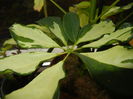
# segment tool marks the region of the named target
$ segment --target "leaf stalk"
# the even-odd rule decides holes
[[[59,10],[65,14],[67,13],[64,9],[53,0],[50,0]]]

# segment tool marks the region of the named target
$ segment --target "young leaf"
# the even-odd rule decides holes
[[[89,13],[89,7],[85,8],[79,8],[75,5],[74,7],[69,7],[69,12],[71,12],[75,13],[79,16],[80,22],[80,27],[82,27],[88,24],[89,20],[89,15],[88,17]],[[82,6],[81,5],[81,7],[82,7]],[[85,6],[84,5],[84,7],[85,7]]]
[[[80,28],[80,24],[78,15],[74,14],[76,13],[69,12],[71,13],[67,13],[63,18],[63,26],[65,35],[67,36],[69,40],[73,42],[73,43],[77,41],[78,37],[78,33]]]
[[[6,40],[3,44],[3,46],[10,45],[17,45],[14,39],[13,38]]]
[[[62,40],[62,41],[66,46],[67,42],[67,38],[65,37],[62,27],[63,29],[62,25],[61,20],[59,17],[46,17],[48,18],[44,18],[36,22],[40,25],[43,26],[47,26],[51,32],[55,34],[58,38]]]
[[[133,2],[127,5],[122,7],[116,6],[113,7],[101,17],[102,20],[107,18],[108,17],[119,13],[132,8],[133,6]],[[105,9],[107,8],[106,6]]]
[[[17,44],[13,38],[6,40],[3,44],[2,48],[1,49],[3,52],[3,56],[7,50],[11,49],[15,46],[17,45]],[[1,52],[0,54],[2,54]]]
[[[79,11],[78,13],[80,20],[80,26],[82,27],[88,24],[89,20],[88,14],[87,16],[85,13]]]
[[[96,41],[86,45],[82,46],[83,47],[89,47],[98,48],[104,45],[114,44],[112,43],[116,42],[120,42],[118,41],[123,42],[124,42],[128,40],[130,37],[131,39],[132,33],[131,35],[133,27],[127,27],[129,28],[120,29],[115,32],[108,34],[110,35],[105,35],[104,37]]]
[[[34,10],[38,11],[39,13],[40,11],[44,5],[44,0],[34,0]]]
[[[90,1],[83,1],[75,5],[74,6],[78,8],[86,8],[90,7]]]
[[[29,84],[24,87],[9,94],[10,95],[5,96],[5,99],[53,99],[53,97],[55,93],[55,92],[58,87],[59,80],[65,77],[65,74],[63,68],[63,64],[64,62],[62,61],[53,66],[45,70],[34,79],[33,80],[33,81],[29,83]]]
[[[102,21],[98,24],[94,24],[90,30],[88,32],[87,30],[85,34],[83,33],[84,34],[80,33],[81,35],[78,41],[78,43],[89,41],[94,40],[100,37],[105,34],[110,33],[111,33],[115,30],[114,23],[113,25],[112,21]],[[85,27],[82,27],[86,30],[86,28],[87,28],[89,27],[84,28]]]
[[[133,49],[128,49],[121,46],[117,46],[108,50],[99,52],[91,53],[82,53],[77,55],[81,58],[86,67],[89,71],[90,74],[91,72],[92,77],[96,80],[101,84],[107,88],[111,90],[113,90],[113,92],[118,92],[122,94],[132,95],[133,89],[133,85],[132,87],[133,81],[132,77],[133,73]]]
[[[58,55],[59,54],[54,53],[50,53],[38,52],[32,52],[28,53],[24,53],[16,55],[1,59],[0,62],[0,72],[3,73],[9,73],[5,71],[9,70],[20,74],[27,74],[32,72],[35,71],[35,70],[39,64],[41,62],[45,60],[51,59],[52,58]]]
[[[21,24],[14,24],[10,29],[12,36],[17,42],[20,47],[25,48],[48,48],[59,47],[59,45],[49,37],[40,30],[35,28],[32,28],[20,25]]]

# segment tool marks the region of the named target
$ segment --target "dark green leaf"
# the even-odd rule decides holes
[[[78,34],[80,27],[79,17],[74,13],[67,13],[63,18],[63,26],[65,35],[67,36],[69,40],[73,42],[73,43],[77,41],[78,37]]]
[[[59,17],[46,17],[48,18],[44,18],[36,22],[40,25],[43,26],[47,26],[52,33],[55,33],[53,34],[57,36],[55,37],[58,37],[66,46],[67,44],[67,38],[66,38],[64,33],[63,30],[61,20]]]

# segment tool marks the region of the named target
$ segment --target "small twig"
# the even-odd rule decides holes
[[[90,17],[90,23],[92,23],[95,17],[96,12],[97,0],[91,0],[91,5],[90,14],[89,19]]]
[[[50,0],[55,6],[65,14],[67,13],[62,7],[58,5],[55,1],[51,0]]]
[[[46,0],[44,0],[44,16],[47,17],[48,17],[47,8],[47,4]]]
[[[64,59],[63,60],[64,62],[67,58],[67,57],[72,53],[68,53]]]

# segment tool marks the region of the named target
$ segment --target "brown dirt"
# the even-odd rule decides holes
[[[74,55],[70,55],[68,59],[66,60],[64,68],[65,68],[66,74],[67,74],[65,79],[64,79],[60,82],[61,86],[61,94],[60,99],[111,99],[110,97],[105,90],[99,87],[89,75],[89,73],[85,69],[81,63],[81,62],[78,57]]]

